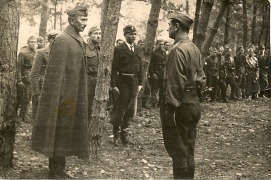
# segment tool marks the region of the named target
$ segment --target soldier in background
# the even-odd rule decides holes
[[[93,27],[91,27],[88,32],[89,37],[86,48],[86,62],[88,78],[88,99],[89,111],[88,110],[89,117],[89,121],[92,115],[92,105],[94,100],[97,77],[98,63],[100,56],[100,49],[101,33],[101,29],[95,26]]]
[[[219,75],[218,73],[219,67],[217,55],[217,49],[212,47],[210,55],[206,58],[206,67],[208,79],[208,83],[207,86],[212,89],[210,93],[211,100],[209,101],[211,102],[215,102],[217,98],[218,88],[218,79]]]
[[[166,54],[168,54],[170,50],[171,46],[170,42],[169,41],[165,41],[164,44],[164,49],[166,52]]]
[[[268,71],[269,61],[270,61],[267,57],[264,52],[265,52],[265,47],[262,45],[261,44],[258,48],[258,55],[256,56],[258,60],[259,70],[259,78],[260,92],[259,97],[261,97],[265,98],[266,96],[265,91],[267,90],[268,86]]]
[[[158,105],[157,97],[158,95],[159,90],[162,88],[163,78],[165,70],[166,62],[166,52],[164,49],[164,42],[161,40],[157,40],[156,44],[156,48],[153,52],[151,56],[149,69],[150,79],[151,92],[152,106],[155,107]]]
[[[49,41],[49,45],[48,47],[37,50],[35,55],[33,64],[30,75],[30,79],[32,94],[32,110],[33,120],[35,117],[38,104],[42,86],[44,78],[46,68],[48,63],[51,45],[53,42],[59,31],[53,30],[49,32],[48,31],[47,37],[48,43]]]
[[[230,48],[226,48],[224,53],[225,55],[225,65],[227,77],[226,78],[227,85],[230,85],[231,89],[230,94],[230,98],[234,100],[237,100],[236,93],[237,84],[236,82],[237,78],[236,73],[234,60],[232,56],[232,50]]]
[[[27,41],[27,46],[23,47],[20,52],[18,56],[17,65],[17,100],[18,104],[20,107],[20,114],[22,121],[27,121],[26,118],[26,114],[28,109],[29,103],[31,100],[31,94],[30,77],[30,73],[34,59],[34,57],[36,50],[37,39],[34,36],[30,36]]]
[[[248,54],[246,57],[246,83],[246,94],[249,98],[250,95],[252,99],[256,99],[258,98],[258,94],[259,90],[260,89],[258,79],[259,81],[259,70],[258,61],[256,57],[255,56],[254,51],[251,47],[249,50],[248,48]]]
[[[39,36],[37,39],[37,48],[35,49],[41,49],[45,47],[45,42],[43,37]]]
[[[228,103],[230,101],[227,98],[227,81],[226,83],[227,71],[225,65],[225,59],[223,55],[223,49],[224,48],[220,47],[217,54],[219,71],[219,78],[218,82],[220,93],[221,98],[222,102]]]
[[[245,87],[246,89],[246,57],[244,53],[244,49],[241,45],[241,47],[238,47],[237,50],[236,56],[234,56],[234,59],[236,71],[237,80],[236,95],[241,95],[242,98],[246,98]],[[239,96],[238,97],[239,99]]]

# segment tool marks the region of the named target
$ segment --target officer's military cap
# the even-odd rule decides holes
[[[193,22],[193,20],[187,15],[183,13],[178,13],[180,12],[176,13],[169,19],[173,19],[177,20],[183,25],[188,28],[190,28],[190,27]]]
[[[77,5],[77,6],[71,9],[67,10],[68,17],[69,16],[76,16],[74,15],[86,16],[88,15],[88,11],[86,7],[85,6]]]
[[[52,38],[54,38],[58,35],[59,31],[55,30],[52,30],[47,33],[47,38],[48,40]]]
[[[28,43],[32,40],[38,41],[36,40],[38,39],[34,36],[30,36],[27,40],[27,44]]]
[[[94,26],[90,28],[88,32],[88,36],[89,35],[98,30],[100,30],[100,28],[96,26]]]
[[[124,27],[123,30],[125,36],[127,33],[131,33],[136,32],[136,28],[135,27],[131,25],[128,25]]]

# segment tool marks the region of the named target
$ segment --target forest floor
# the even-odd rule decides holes
[[[240,180],[247,179],[271,179],[271,113],[270,111],[271,99],[260,99],[254,100],[246,99],[228,103],[222,103],[218,102],[210,103],[202,103],[202,118],[199,123],[198,128],[198,136],[196,144],[195,160],[196,166],[195,179],[236,179]],[[97,159],[90,159],[86,162],[73,157],[67,157],[66,169],[79,179],[172,179],[172,162],[165,150],[163,142],[158,108],[154,108],[150,110],[143,109],[143,112],[137,117],[131,126],[130,139],[136,144],[125,147],[116,147],[112,145],[111,124],[107,123],[103,142]],[[14,168],[7,170],[0,170],[0,179],[46,179],[48,171],[48,159],[30,149],[32,127],[31,123],[21,123],[17,130],[14,157]]]

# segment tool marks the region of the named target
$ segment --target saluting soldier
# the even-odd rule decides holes
[[[30,77],[30,73],[34,59],[34,57],[36,50],[37,39],[33,36],[30,36],[27,41],[28,45],[22,48],[18,56],[17,65],[17,83],[18,89],[17,87],[18,105],[20,105],[21,106],[20,111],[20,115],[22,119],[22,121],[25,121],[26,111],[27,113],[29,103],[31,99],[31,94]]]
[[[130,121],[134,118],[136,111],[136,101],[138,92],[141,90],[143,77],[142,70],[142,65],[141,52],[139,48],[134,43],[136,36],[136,28],[131,25],[127,25],[123,30],[125,38],[125,41],[121,44],[115,47],[114,52],[114,56],[112,64],[111,83],[112,90],[117,94],[119,94],[119,96],[115,102],[113,108],[112,114],[110,122],[113,126],[114,143],[117,147],[118,143],[119,133],[120,130],[120,136],[121,142],[126,146],[129,142],[127,138],[128,134],[128,129]]]
[[[267,59],[267,57],[264,52],[265,52],[265,47],[262,45],[260,45],[258,49],[258,55],[256,56],[258,60],[259,70],[259,78],[260,92],[259,97],[266,97],[265,91],[267,90],[268,86],[268,73],[269,59]]]
[[[49,41],[49,46],[45,48],[39,49],[37,50],[35,55],[33,64],[30,75],[30,79],[32,94],[32,110],[33,120],[35,117],[40,95],[44,77],[46,68],[48,63],[51,45],[53,42],[59,31],[53,30],[49,32],[48,31],[47,37],[48,43]]]
[[[162,87],[163,80],[163,76],[165,71],[166,59],[166,52],[164,49],[164,42],[161,40],[157,40],[156,44],[156,48],[153,52],[151,56],[149,70],[150,78],[151,94],[152,100],[152,104],[154,107],[157,106],[157,96],[159,91]]]
[[[100,49],[101,33],[101,29],[95,26],[93,27],[91,27],[88,32],[89,37],[88,42],[86,48],[86,55],[87,59],[86,64],[87,64],[88,84],[88,88],[89,112],[89,118],[91,118],[92,109],[92,105],[94,100],[97,77],[98,63],[100,56]]]
[[[88,124],[88,101],[87,80],[85,52],[86,45],[79,33],[83,31],[87,24],[87,8],[83,6],[78,6],[67,11],[69,25],[61,32],[57,36],[51,47],[48,64],[46,71],[34,125],[32,133],[32,149],[48,157],[49,159],[49,178],[58,179],[70,179],[74,177],[65,171],[66,161],[66,157],[71,156],[76,156],[82,159],[88,159],[89,155]]]

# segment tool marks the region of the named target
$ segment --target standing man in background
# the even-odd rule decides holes
[[[20,106],[20,114],[22,121],[27,121],[26,118],[26,114],[28,109],[29,103],[31,100],[31,94],[30,77],[30,73],[34,59],[34,57],[36,50],[37,41],[36,37],[32,36],[30,36],[27,41],[27,46],[23,47],[20,52],[18,56],[17,65],[17,96],[18,106]]]
[[[168,33],[170,38],[174,39],[174,44],[168,55],[168,61],[166,75],[166,118],[161,118],[162,122],[162,127],[165,147],[169,155],[173,161],[173,173],[174,179],[194,179],[195,164],[194,161],[195,143],[197,131],[197,125],[201,115],[201,109],[197,91],[197,87],[204,87],[200,84],[204,84],[205,76],[203,70],[203,62],[200,51],[195,44],[190,41],[188,37],[189,30],[193,20],[185,14],[179,13],[170,18]]]
[[[100,56],[100,50],[101,32],[100,28],[99,28],[95,26],[93,27],[91,27],[88,32],[89,37],[88,42],[86,48],[86,54],[87,62],[86,60],[88,79],[88,93],[89,111],[89,119],[90,121],[92,110],[92,105],[94,100],[97,77],[98,63]]]
[[[69,24],[56,38],[51,47],[48,65],[46,70],[38,107],[32,134],[32,149],[44,155],[49,158],[49,178],[56,179],[71,179],[73,177],[65,171],[66,161],[66,157],[71,156],[76,156],[81,159],[88,159],[89,155],[88,124],[88,95],[86,66],[85,51],[86,45],[79,33],[83,31],[87,24],[87,8],[83,6],[78,6],[67,11]]]
[[[265,47],[262,45],[260,45],[259,48],[259,52],[257,56],[256,56],[258,60],[259,70],[259,78],[260,92],[259,97],[265,98],[266,97],[266,93],[265,92],[268,88],[269,83],[268,82],[268,78],[269,60],[271,59],[267,59],[267,56],[265,54]]]
[[[41,49],[45,47],[45,42],[43,37],[39,36],[37,39],[37,48],[35,49]]]
[[[43,82],[46,68],[48,63],[50,51],[51,46],[54,40],[58,33],[59,32],[55,30],[51,30],[53,31],[48,32],[47,37],[48,43],[49,41],[49,46],[45,48],[39,49],[37,51],[34,57],[34,60],[32,68],[30,74],[30,79],[32,94],[32,113],[33,119],[35,119],[36,113],[40,95]]]
[[[136,37],[136,28],[131,25],[127,25],[123,30],[125,38],[125,42],[115,47],[114,51],[114,55],[112,65],[111,82],[111,86],[114,93],[120,95],[114,103],[112,114],[110,122],[113,126],[114,145],[118,146],[119,130],[120,132],[120,138],[123,145],[127,145],[129,142],[127,138],[128,134],[128,129],[130,121],[134,118],[136,111],[136,107],[137,93],[141,90],[143,77],[142,70],[142,65],[141,52],[139,48],[134,44]]]

